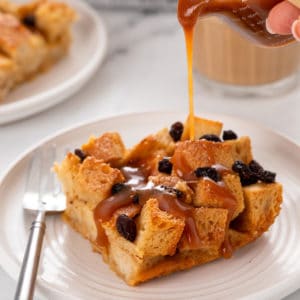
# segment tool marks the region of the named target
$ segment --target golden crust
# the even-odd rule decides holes
[[[232,147],[231,151],[233,156],[234,161],[238,160],[242,161],[247,164],[249,164],[253,159],[252,149],[251,144],[250,138],[246,136],[244,136],[236,140],[232,140],[226,141],[223,143]]]
[[[170,255],[174,255],[176,251],[177,245],[181,237],[185,224],[183,219],[175,217],[159,209],[158,202],[156,199],[149,199],[143,207],[138,224],[138,234],[135,243],[138,251],[142,253],[143,257],[150,257]]]
[[[263,183],[260,183],[252,185],[243,188],[245,203],[245,210],[241,214],[234,222],[233,226],[242,232],[247,232],[255,236],[259,236],[269,228],[269,227],[274,221],[280,211],[280,206],[282,202],[282,185],[278,183],[267,184]]]
[[[234,158],[232,152],[232,146],[224,143],[219,143],[203,140],[197,140],[195,141],[186,141],[178,143],[173,155],[172,160],[175,172],[179,174],[193,171],[200,167],[206,167],[214,165],[219,164],[229,169],[231,169],[234,162]]]
[[[119,134],[111,132],[112,133],[106,133],[97,138],[93,137],[90,138],[87,144],[82,145],[82,150],[86,152],[89,155],[93,156],[98,159],[100,159],[114,167],[121,166],[124,161],[126,150],[123,142]]]
[[[219,136],[220,136],[222,130],[223,124],[220,122],[197,117],[198,116],[194,116],[194,117],[195,139],[199,139],[202,136],[206,134],[213,134]],[[189,130],[190,130],[189,126],[190,122],[189,123],[190,117],[188,117],[184,125],[184,130],[182,135],[181,140],[188,140],[189,138]]]
[[[123,182],[124,178],[121,172],[117,169],[110,167],[110,165],[93,157],[88,157],[80,164],[79,158],[71,153],[68,153],[67,157],[60,166],[56,164],[55,170],[58,176],[63,183],[65,188],[65,192],[72,198],[75,196],[81,201],[87,203],[90,208],[94,209],[98,203],[107,198],[111,195],[111,189],[114,183]]]
[[[193,214],[197,230],[201,242],[201,246],[197,250],[213,252],[218,252],[225,238],[226,229],[228,217],[228,210],[220,208],[211,208],[202,207],[194,209]],[[187,250],[194,250],[196,249],[191,249],[189,244],[184,238],[180,244],[179,248],[181,252]]]
[[[157,156],[164,157],[164,156],[168,157],[174,152],[175,144],[171,137],[167,128],[165,128],[153,135],[150,135],[144,139],[130,150],[127,155],[126,160],[128,162],[143,162],[147,163]]]

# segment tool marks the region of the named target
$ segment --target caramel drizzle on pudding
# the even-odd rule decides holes
[[[187,204],[179,199],[176,194],[169,191],[164,186],[158,185],[154,185],[151,181],[147,182],[147,177],[145,174],[145,169],[136,167],[127,166],[120,169],[126,179],[124,189],[120,192],[100,202],[96,207],[94,211],[94,217],[98,231],[97,243],[101,246],[107,246],[107,238],[102,227],[102,222],[108,222],[112,217],[115,211],[122,207],[132,205],[134,197],[137,195],[139,200],[137,205],[140,211],[148,199],[153,198],[157,199],[160,209],[169,213],[176,217],[185,219],[185,226],[182,238],[187,241],[191,249],[198,249],[202,245],[193,215],[193,206]],[[230,222],[237,206],[236,200],[224,183],[223,181],[215,182],[205,176],[204,180],[210,180],[212,183],[210,193],[216,198],[220,200],[223,208],[228,210],[228,216],[225,231],[225,238],[220,250],[222,255],[226,258],[232,257],[232,249],[228,237],[228,231]],[[182,163],[183,170],[180,171],[181,176],[188,184],[193,190],[195,185],[199,180],[194,173]],[[220,165],[213,165],[223,175],[232,172]]]
[[[214,198],[219,199],[221,200],[223,209],[227,209],[228,211],[227,221],[225,233],[225,238],[220,250],[223,257],[227,258],[231,258],[233,250],[229,240],[229,228],[230,222],[237,208],[237,203],[236,199],[232,194],[231,192],[222,181],[217,183],[208,178],[205,178],[205,180],[210,180],[214,183],[210,186],[210,191]]]
[[[162,186],[155,186],[151,181],[147,183],[146,178],[143,174],[142,170],[138,168],[126,167],[120,168],[126,179],[124,190],[100,202],[96,207],[94,211],[94,217],[98,231],[98,236],[97,241],[100,245],[104,245],[101,240],[103,237],[102,233],[103,231],[101,222],[106,222],[110,220],[116,210],[122,207],[127,206],[133,203],[133,197],[138,194],[140,210],[149,198],[153,198],[157,199],[161,210],[165,211],[177,217],[184,218],[185,220],[185,229],[183,234],[186,238],[191,247],[195,249],[200,247],[201,243],[192,214],[193,210],[193,207],[177,199],[176,194],[170,192]]]
[[[225,238],[223,244],[221,248],[221,252],[222,256],[229,259],[232,255],[233,250],[229,240],[229,229],[230,223],[235,212],[237,208],[237,202],[235,197],[228,188],[223,181],[216,182],[207,177],[204,177],[204,180],[211,180],[210,191],[211,195],[215,198],[219,200],[222,204],[221,208],[228,210],[228,214],[226,227],[225,232]],[[175,171],[178,176],[186,181],[193,190],[199,178],[197,178],[193,170],[187,164],[183,156],[175,154],[172,158],[173,165],[177,167]],[[232,174],[233,172],[224,166],[219,164],[216,164],[211,150],[206,152],[208,153],[207,158],[210,166],[217,170],[221,177],[228,174]],[[212,149],[213,142],[206,143],[204,141],[201,145],[205,146],[206,150]]]

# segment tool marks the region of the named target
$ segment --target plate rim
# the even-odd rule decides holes
[[[97,37],[97,51],[94,50],[93,59],[88,62],[88,64],[73,76],[64,82],[49,89],[25,98],[23,98],[15,102],[0,105],[0,125],[20,120],[45,110],[53,106],[54,106],[78,92],[97,70],[104,59],[107,51],[108,43],[108,38],[106,26],[99,13],[89,4],[81,0],[66,0],[70,5],[76,7],[79,11],[84,11],[92,21],[94,23],[97,33],[94,37]],[[33,108],[32,111],[21,114],[17,113],[29,108]],[[37,105],[42,106],[37,108]],[[53,101],[46,101],[50,99]]]
[[[100,117],[90,120],[78,122],[72,125],[66,127],[46,136],[30,146],[17,156],[18,157],[8,165],[0,176],[0,190],[7,178],[18,164],[39,147],[52,140],[65,134],[71,133],[73,131],[79,130],[84,127],[89,127],[99,122],[103,122],[115,119],[124,118],[134,118],[145,115],[150,115],[149,116],[157,114],[184,115],[184,113],[177,111],[166,111],[163,110],[159,111],[150,111],[140,112],[124,113],[102,117]],[[241,297],[240,299],[248,300],[263,296],[267,297],[271,295],[274,296],[274,288],[275,288],[277,295],[275,296],[285,297],[296,291],[298,289],[300,289],[300,281],[298,277],[300,274],[300,268],[293,274],[290,274],[285,280],[275,287],[269,287],[263,289],[248,296]],[[300,156],[300,145],[290,138],[256,121],[237,117],[233,115],[207,112],[203,112],[200,114],[196,114],[204,118],[222,119],[229,118],[235,121],[251,125],[251,126],[271,133],[277,137],[284,140],[298,149]],[[16,273],[14,264],[1,245],[0,246],[0,266],[5,273],[12,279],[15,281],[18,277],[18,272]],[[41,288],[37,288],[37,292],[40,296],[45,297],[44,294],[46,287],[42,286]],[[276,297],[272,299],[280,299]],[[270,293],[272,289],[272,295]]]

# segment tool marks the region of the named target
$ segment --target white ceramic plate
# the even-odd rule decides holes
[[[78,12],[79,18],[73,27],[73,42],[69,54],[59,62],[52,67],[48,72],[39,75],[31,81],[25,83],[13,90],[0,105],[0,125],[30,116],[57,104],[71,95],[77,92],[91,77],[95,72],[103,59],[106,51],[107,41],[105,26],[96,12],[86,4],[78,0],[64,0],[68,3]]]
[[[280,299],[300,287],[299,279],[300,275],[299,255],[300,251],[300,150],[297,145],[269,130],[228,116],[212,115],[204,115],[210,118],[223,121],[226,129],[232,129],[241,135],[248,135],[252,137],[255,158],[267,168],[278,172],[278,180],[284,184],[284,202],[281,213],[269,232],[255,242],[236,252],[231,260],[221,259],[205,265],[150,281],[137,287],[129,287],[104,264],[99,254],[93,253],[88,242],[61,221],[60,216],[49,216],[47,220],[47,229],[43,252],[41,259],[37,285],[39,292],[48,299],[193,299]],[[21,205],[28,161],[35,148],[46,143],[55,143],[61,153],[66,146],[72,149],[82,144],[91,134],[98,135],[107,131],[120,131],[127,146],[131,146],[146,135],[167,126],[178,120],[184,120],[186,115],[175,113],[143,113],[116,117],[97,121],[74,128],[47,139],[28,151],[15,162],[0,183],[0,261],[2,266],[12,278],[17,279],[29,228],[33,217],[23,212]]]

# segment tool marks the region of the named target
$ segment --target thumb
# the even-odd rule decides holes
[[[300,41],[300,17],[299,19],[294,21],[292,25],[292,33],[294,37],[297,41]]]
[[[266,24],[267,30],[271,33],[281,34],[284,35],[291,34],[292,32],[292,25],[294,29],[294,31],[298,32],[298,25],[293,25],[294,22],[299,18],[300,14],[300,9],[293,5],[287,1],[283,1],[275,6],[270,12],[267,21],[266,19]]]

